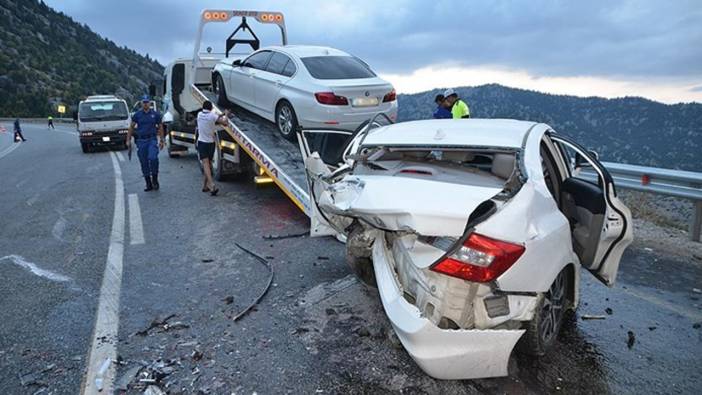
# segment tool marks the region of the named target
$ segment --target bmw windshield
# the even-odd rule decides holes
[[[312,57],[300,58],[309,72],[315,79],[326,80],[371,78],[376,77],[375,73],[362,61],[356,57],[348,56],[316,56]]]
[[[79,107],[79,118],[81,122],[110,121],[123,120],[128,119],[129,115],[126,105],[120,101],[107,101],[103,102],[89,102],[81,103]]]

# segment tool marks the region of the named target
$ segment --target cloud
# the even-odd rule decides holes
[[[280,10],[285,13],[291,43],[329,45],[360,56],[382,74],[409,75],[417,70],[440,64],[450,64],[460,68],[474,69],[494,65],[507,69],[523,71],[534,77],[551,78],[584,77],[610,81],[685,79],[691,85],[702,78],[702,8],[697,0],[682,0],[661,4],[658,0],[622,1],[561,2],[550,0],[511,1],[399,0],[338,0],[334,1],[292,0],[236,1],[236,7],[242,9]],[[176,57],[190,56],[202,4],[183,0],[124,0],[120,2],[99,2],[84,0],[46,0],[49,5],[63,11],[119,44],[146,53],[165,64]],[[233,28],[234,24],[207,29],[207,38],[217,52],[223,52],[224,40]],[[210,0],[207,7],[231,8],[233,3],[223,0]],[[264,43],[278,43],[274,32],[263,34]]]
[[[702,92],[702,85],[698,86],[692,87],[688,90],[691,92]]]

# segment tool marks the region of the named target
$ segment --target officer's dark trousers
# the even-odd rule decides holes
[[[157,138],[142,139],[136,139],[137,153],[140,162],[143,176],[148,177],[154,175],[158,175],[159,166],[158,155],[159,152]]]

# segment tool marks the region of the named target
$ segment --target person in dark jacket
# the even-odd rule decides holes
[[[445,99],[444,95],[440,94],[435,97],[435,102],[437,107],[433,114],[433,119],[451,119],[452,115],[451,111],[447,108]]]
[[[14,122],[14,141],[16,142],[23,141],[27,141],[22,134],[21,126],[20,125],[19,118],[16,118]]]

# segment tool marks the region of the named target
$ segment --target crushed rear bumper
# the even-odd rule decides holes
[[[392,254],[384,247],[384,237],[378,237],[373,245],[373,261],[376,280],[384,309],[391,322],[398,337],[407,351],[421,368],[432,377],[440,379],[470,379],[503,376],[508,374],[508,363],[511,351],[525,330],[449,330],[441,329],[422,316],[419,309],[405,300],[393,269],[394,265]]]

